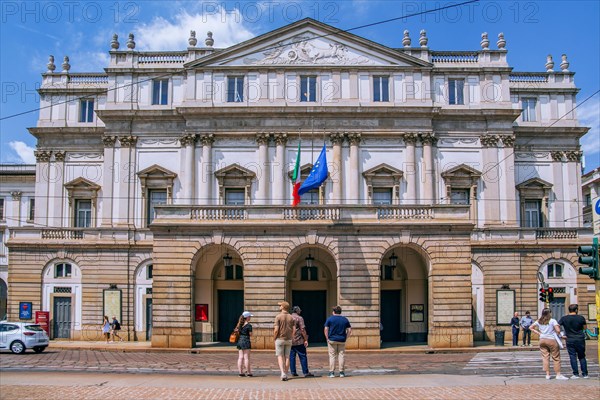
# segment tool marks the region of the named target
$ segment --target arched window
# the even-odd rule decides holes
[[[562,278],[563,276],[564,265],[561,263],[551,263],[547,265],[547,276],[549,279],[556,278]]]

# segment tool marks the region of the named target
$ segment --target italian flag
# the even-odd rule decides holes
[[[297,154],[295,166],[292,176],[293,192],[293,199],[292,206],[297,206],[300,202],[300,195],[297,193],[301,185],[300,176],[300,168],[301,146],[301,142],[299,141]]]

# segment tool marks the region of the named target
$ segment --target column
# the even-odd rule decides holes
[[[404,171],[404,176],[407,184],[406,195],[404,203],[411,204],[418,204],[416,185],[417,171],[415,160],[416,154],[415,145],[418,136],[414,133],[405,133],[402,135],[406,148],[406,153]]]
[[[564,195],[563,190],[564,186],[563,179],[563,151],[551,151],[550,153],[552,160],[552,169],[554,189],[554,197],[552,205],[552,218],[548,217],[553,220],[554,220],[553,227],[564,227],[565,211]]]
[[[564,189],[570,196],[565,195],[565,200],[571,200],[565,203],[565,218],[566,222],[564,226],[569,227],[577,227],[581,225],[582,220],[581,213],[582,215],[581,208],[582,201],[581,194],[581,175],[579,171],[581,171],[581,158],[583,153],[580,151],[566,151],[565,154],[567,160],[566,177],[564,181]]]
[[[342,164],[342,156],[341,149],[344,137],[343,133],[338,133],[334,132],[329,135],[333,146],[333,161],[329,170],[330,176],[332,180],[333,184],[333,204],[342,204],[342,187],[343,183]]]
[[[256,136],[256,141],[259,147],[258,151],[259,155],[259,168],[257,176],[258,192],[257,197],[253,203],[259,205],[264,205],[268,203],[269,174],[268,172],[269,168],[268,157],[268,146],[270,135],[267,133],[258,133]]]
[[[423,144],[424,174],[423,178],[424,186],[424,195],[423,204],[436,204],[435,191],[435,173],[432,146],[435,141],[435,139],[432,133],[421,133],[420,137]]]
[[[22,191],[11,191],[12,205],[11,216],[13,219],[12,223],[15,226],[22,226],[24,221],[21,220],[21,207]],[[6,213],[5,216],[6,219]]]
[[[130,225],[135,223],[133,217],[134,214],[135,184],[137,180],[135,175],[136,171],[134,150],[137,143],[137,136],[123,136],[118,138],[120,143],[119,158],[120,169],[122,176],[119,180],[119,193],[117,197],[119,199],[117,203],[117,225]],[[142,201],[146,200],[145,193],[142,193]],[[141,216],[143,221],[145,216]]]
[[[499,196],[499,179],[500,169],[498,163],[498,150],[497,146],[499,141],[499,136],[486,134],[480,137],[480,141],[483,147],[482,153],[483,157],[483,169],[482,178],[484,181],[484,188],[483,192],[484,198],[484,225],[493,225],[499,222],[500,209]]]
[[[514,151],[515,135],[502,135],[503,153],[502,157],[503,161],[502,166],[503,175],[505,184],[501,201],[503,213],[502,221],[507,225],[512,226],[517,226],[517,213],[519,209],[519,205],[516,198],[515,172],[514,157]]]
[[[114,155],[115,150],[114,146],[117,138],[116,136],[103,136],[104,150],[103,176],[102,191],[102,196],[101,200],[102,206],[102,213],[101,226],[112,226],[113,210],[113,196],[114,174],[115,170]]]
[[[212,155],[212,145],[214,142],[214,134],[207,134],[200,137],[200,141],[202,145],[202,155],[200,173],[200,190],[198,194],[199,202],[202,205],[208,205],[213,204],[212,182],[214,178],[213,174]]]
[[[65,209],[64,194],[65,175],[64,164],[66,153],[65,151],[56,151],[54,154],[54,163],[50,164],[49,175],[49,211],[49,225],[54,227],[73,226],[72,215],[67,216],[66,225],[63,215]]]
[[[361,140],[361,133],[350,133],[347,135],[350,146],[349,163],[348,183],[349,183],[348,199],[346,199],[346,204],[360,204],[359,191],[359,176],[360,172],[359,163],[359,150],[358,146]]]
[[[53,151],[39,150],[34,152],[36,160],[36,166],[35,203],[35,224],[43,227],[48,225],[48,216],[49,182],[48,178],[49,170],[49,161]]]
[[[194,134],[187,134],[178,139],[185,153],[183,176],[183,198],[179,204],[194,204],[195,198],[194,182],[195,170],[195,144],[197,136]]]
[[[287,167],[285,149],[287,141],[287,134],[283,133],[279,133],[274,136],[276,146],[275,161],[273,171],[272,186],[273,190],[274,204],[281,205],[285,205],[286,195],[286,189],[289,187],[288,180],[285,179]],[[291,196],[291,190],[290,192],[290,198]]]

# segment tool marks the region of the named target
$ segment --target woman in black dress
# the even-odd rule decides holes
[[[237,344],[237,348],[239,351],[238,364],[239,376],[242,377],[246,376],[253,377],[250,364],[251,337],[252,331],[252,325],[250,324],[250,320],[253,315],[248,311],[244,311],[239,319],[236,329],[239,333],[239,338]],[[244,375],[244,365],[246,372]]]

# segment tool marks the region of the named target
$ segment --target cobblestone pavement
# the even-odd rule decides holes
[[[0,356],[0,371],[59,371],[86,372],[147,373],[211,375],[237,375],[237,352],[234,348],[215,351],[206,351],[196,354],[180,352],[138,352],[54,349],[50,348],[43,353],[37,354],[30,352],[20,355],[4,353]],[[348,351],[346,357],[346,371],[354,375],[415,374],[442,374],[496,376],[519,376],[542,377],[541,358],[539,351],[512,351],[468,353],[437,353],[433,354]],[[277,362],[273,351],[260,351],[254,350],[251,354],[251,364],[255,375],[261,376],[278,375]],[[309,354],[309,367],[314,374],[325,375],[328,369],[328,356],[324,349],[313,349]],[[591,376],[597,376],[599,372],[597,351],[590,350],[587,357]],[[562,368],[565,374],[571,373],[567,352],[562,351]]]
[[[127,375],[121,374],[32,372],[27,374],[2,371],[0,375],[0,399],[91,399],[210,399],[214,400],[233,399],[275,399],[279,400],[330,399],[359,400],[378,399],[498,399],[528,399],[532,393],[554,393],[564,399],[597,399],[600,389],[597,380],[546,381],[538,378],[518,379],[423,374],[419,376],[412,375],[380,376],[353,376],[331,379],[323,377],[307,379],[303,378],[282,382],[275,377],[250,378],[216,376],[152,375]]]

